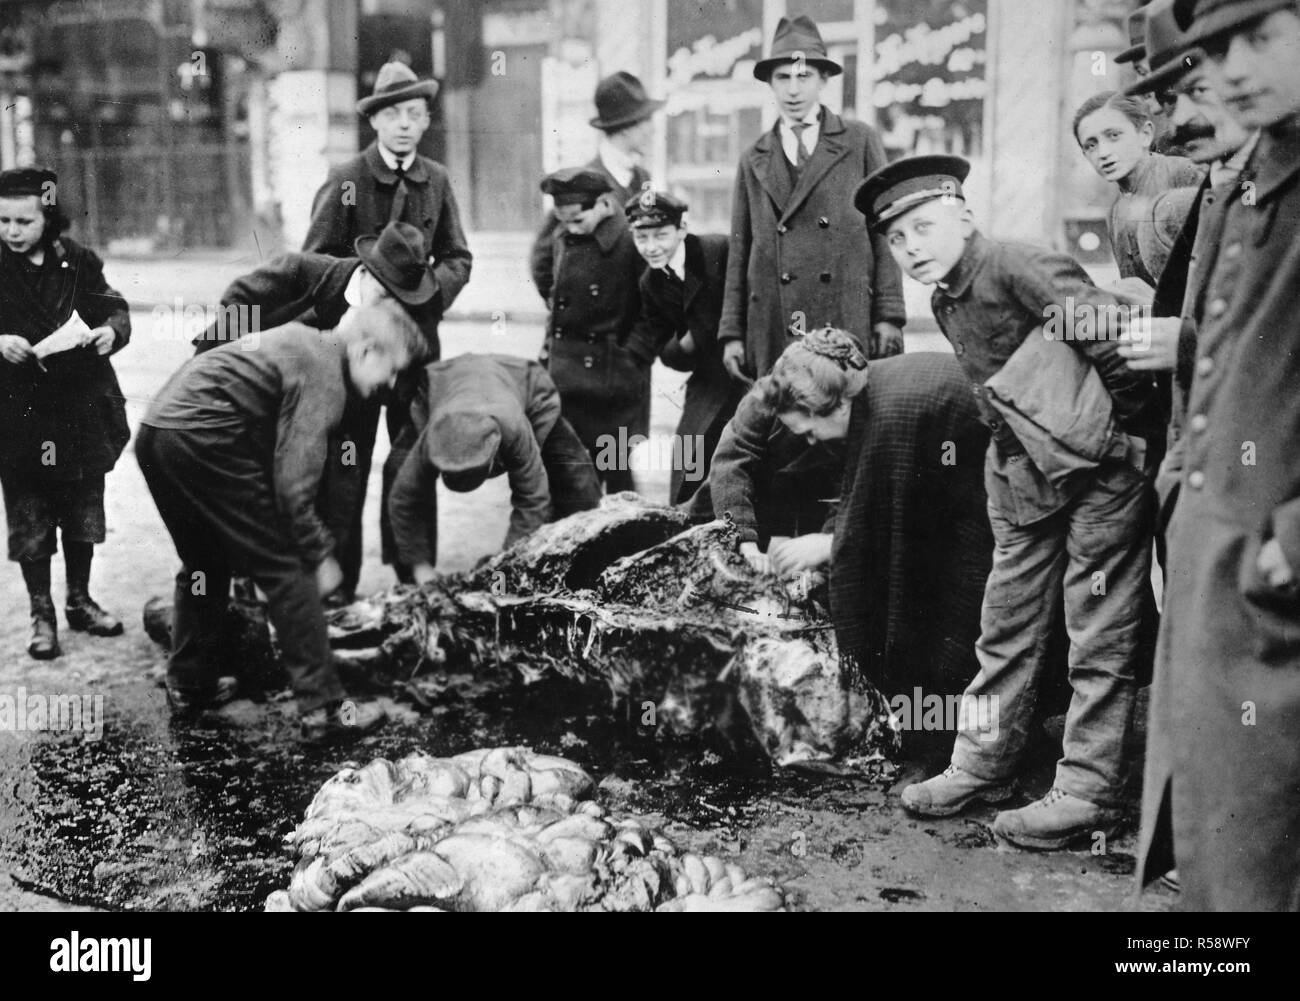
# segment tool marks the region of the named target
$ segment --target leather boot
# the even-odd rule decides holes
[[[33,597],[31,601],[32,631],[27,650],[32,658],[40,660],[50,660],[61,654],[57,636],[57,622],[54,604],[49,596],[42,598]]]
[[[97,604],[88,594],[69,594],[65,609],[65,613],[69,628],[75,631],[83,631],[95,636],[118,636],[124,632],[123,624]]]

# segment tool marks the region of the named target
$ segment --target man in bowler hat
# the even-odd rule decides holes
[[[766,374],[796,333],[827,326],[849,330],[868,344],[872,358],[901,353],[905,313],[900,273],[881,237],[868,231],[852,207],[853,193],[864,177],[887,163],[879,135],[864,123],[845,120],[819,103],[825,82],[843,69],[829,58],[815,23],[803,16],[779,21],[770,55],[755,64],[754,77],[770,85],[779,110],[779,121],[742,155],[736,176],[725,300],[719,335],[728,372],[741,383]]]
[[[406,222],[419,230],[435,291],[426,307],[440,319],[469,279],[472,263],[447,169],[415,150],[430,121],[430,104],[439,87],[435,80],[420,80],[401,62],[389,62],[380,69],[373,94],[358,102],[357,113],[367,117],[377,137],[361,154],[333,168],[314,200],[311,224],[303,246],[304,252],[351,258],[358,237],[377,237],[390,222]],[[354,425],[363,494],[355,510],[344,567],[345,579],[354,586],[360,572],[364,496],[378,424],[380,400],[353,401],[362,409]],[[390,441],[395,441],[409,421],[409,404],[415,388],[405,376],[393,392],[380,396],[388,401],[387,420]],[[436,319],[421,324],[426,334],[431,358],[440,358]],[[380,517],[384,551],[393,552],[391,534]]]

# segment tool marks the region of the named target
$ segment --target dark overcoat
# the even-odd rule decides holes
[[[92,346],[52,354],[44,360],[45,371],[31,362],[16,366],[0,360],[0,474],[21,478],[24,483],[62,483],[111,471],[130,437],[122,394],[109,356],[100,356]],[[21,336],[36,345],[67,321],[75,310],[91,328],[108,325],[116,334],[110,355],[128,344],[131,329],[127,302],[105,282],[102,260],[91,250],[64,236],[48,244],[41,279],[53,283],[58,292],[51,307],[39,298],[18,256],[0,246],[0,333]]]
[[[871,234],[853,203],[854,193],[865,176],[887,163],[879,135],[863,122],[847,121],[825,109],[818,144],[794,187],[776,126],[761,136],[741,157],[733,193],[731,244],[720,340],[740,339],[746,344],[746,362],[753,376],[766,375],[790,341],[789,329],[793,323],[805,331],[828,325],[845,329],[870,344],[873,324],[888,321],[900,326],[906,321],[901,276],[882,236]]]
[[[331,169],[327,179],[315,196],[310,226],[302,248],[304,252],[324,254],[336,257],[355,257],[355,242],[357,236],[378,235],[389,222],[398,178],[383,160],[374,141],[361,154]],[[399,221],[414,225],[424,233],[426,251],[433,259],[433,274],[439,290],[436,300],[441,313],[450,307],[470,277],[472,261],[446,167],[419,154],[406,174],[407,200]]]
[[[654,349],[642,326],[639,281],[645,265],[634,244],[624,213],[616,211],[602,221],[591,235],[577,236],[560,229],[551,236],[548,249],[553,270],[549,278],[537,276],[550,308],[542,357],[562,397],[564,414],[593,456],[599,450],[596,439],[603,434],[618,434],[618,427],[627,426],[627,435],[648,435],[648,396]],[[540,243],[534,249],[535,259],[541,250]]]
[[[743,388],[729,376],[723,364],[717,334],[722,308],[729,243],[724,235],[685,236],[685,273],[678,288],[672,288],[668,279],[661,269],[647,269],[640,282],[643,321],[663,363],[676,371],[690,372],[676,433],[681,437],[701,435],[705,444],[702,474],[707,477],[711,458],[725,426],[743,395]],[[684,503],[699,485],[685,480],[683,469],[672,469],[669,503]],[[680,339],[689,332],[696,348],[690,354],[683,350]]]
[[[265,330],[295,322],[322,329],[334,329],[348,308],[344,293],[361,260],[353,256],[340,258],[314,253],[287,253],[234,280],[222,294],[220,305],[223,311],[194,341],[197,353],[202,353],[249,331],[236,326],[236,312],[226,312],[228,307],[258,307],[259,329]],[[439,315],[436,307],[418,307],[407,311],[424,332],[432,361],[439,357],[438,327]]]
[[[991,568],[993,545],[982,471],[989,438],[961,367],[950,353],[915,353],[880,360],[870,364],[867,388],[853,401],[832,551],[830,601],[839,649],[884,693],[910,692],[915,684],[940,693],[959,693],[980,669],[975,655],[985,583]]]
[[[1293,124],[1265,132],[1238,184],[1229,195],[1215,263],[1193,309],[1199,319],[1180,495],[1169,529],[1164,611],[1151,705],[1138,868],[1140,880],[1155,878],[1176,861],[1182,885],[1181,906],[1194,910],[1297,910],[1300,904],[1300,588],[1273,588],[1256,567],[1265,540],[1276,539],[1293,570],[1300,568],[1300,367],[1300,240],[1300,126]]]

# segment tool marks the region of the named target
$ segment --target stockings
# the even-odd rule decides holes
[[[76,599],[89,597],[89,583],[94,547],[93,543],[64,540],[63,544],[67,586],[67,602],[72,605]],[[39,606],[44,607],[51,603],[51,560],[47,557],[20,563],[33,611]]]

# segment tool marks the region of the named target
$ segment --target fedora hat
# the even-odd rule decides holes
[[[1295,6],[1293,0],[1176,0],[1174,7],[1175,18],[1178,26],[1186,35],[1187,44],[1200,44],[1225,34],[1235,33],[1243,26],[1266,15]]]
[[[354,245],[357,255],[370,273],[402,303],[412,306],[423,305],[433,298],[438,289],[428,269],[422,232],[409,223],[389,222],[378,236],[362,236],[357,238]]]
[[[757,62],[754,67],[754,77],[767,83],[777,66],[795,61],[801,57],[804,62],[819,68],[834,76],[842,73],[842,67],[830,59],[816,24],[808,16],[799,16],[792,20],[785,17],[781,18],[775,31],[772,47],[768,57]]]
[[[1171,88],[1187,71],[1198,65],[1203,53],[1187,44],[1185,34],[1179,29],[1174,12],[1174,0],[1155,0],[1146,8],[1145,43],[1149,73],[1124,89],[1124,93],[1130,96]]]
[[[1145,29],[1147,14],[1147,5],[1129,14],[1127,21],[1127,25],[1129,40],[1129,46],[1114,57],[1115,63],[1136,63],[1144,60],[1148,54],[1145,45]]]
[[[635,76],[623,70],[603,79],[598,83],[595,94],[597,116],[589,121],[592,126],[605,132],[614,131],[628,127],[646,119],[663,106],[666,102],[649,98],[641,81]]]
[[[438,82],[432,79],[420,81],[408,65],[394,61],[383,64],[376,78],[373,94],[357,102],[358,114],[369,116],[383,108],[415,98],[433,99],[439,88]]]

